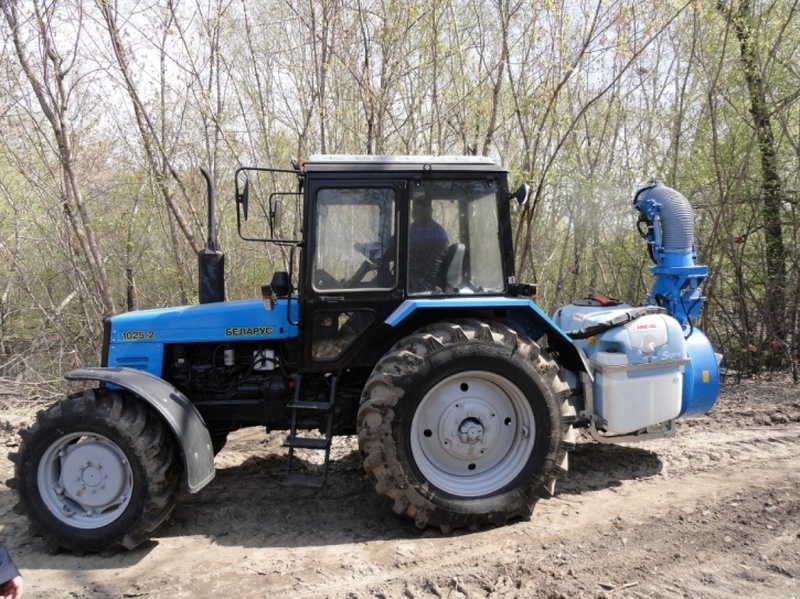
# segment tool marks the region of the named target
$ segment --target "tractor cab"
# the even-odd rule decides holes
[[[253,178],[265,170],[244,168],[237,172],[237,202],[241,237],[289,245],[291,257],[289,273],[276,273],[276,279],[297,280],[297,292],[290,301],[300,302],[301,360],[303,370],[325,371],[343,367],[373,366],[396,335],[381,334],[387,318],[409,300],[436,300],[506,294],[513,272],[506,172],[483,157],[430,157],[312,156],[293,171],[266,171],[270,174],[291,172],[297,179],[297,194],[282,192],[260,193],[263,202],[254,207]],[[303,209],[293,216],[302,223],[303,238],[291,239],[282,232],[293,229],[285,221],[285,202]],[[255,227],[270,231],[270,237],[258,238],[247,232],[254,214],[267,221]]]

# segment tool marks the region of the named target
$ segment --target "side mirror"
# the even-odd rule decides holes
[[[244,220],[246,221],[248,217],[249,201],[249,180],[245,179],[242,192],[237,198],[237,202],[242,206],[242,212]]]
[[[516,199],[520,206],[524,205],[528,198],[530,193],[530,187],[527,183],[523,183],[516,191],[511,194],[508,199]]]
[[[283,211],[282,202],[280,198],[276,198],[270,212],[270,222],[271,234],[274,238],[276,235],[276,231],[280,230],[282,223],[283,215],[282,217]]]

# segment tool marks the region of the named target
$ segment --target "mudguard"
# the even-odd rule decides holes
[[[417,310],[440,310],[449,317],[458,317],[459,312],[482,311],[496,309],[507,312],[509,326],[524,332],[535,340],[545,334],[548,334],[549,350],[558,353],[556,360],[560,366],[574,372],[585,372],[592,376],[584,357],[571,338],[545,313],[532,300],[525,298],[508,297],[472,296],[465,295],[460,297],[429,299],[422,298],[406,300],[384,321],[388,326],[396,327]]]
[[[63,375],[66,380],[95,380],[121,387],[130,391],[145,401],[159,413],[173,432],[181,447],[184,459],[186,489],[191,493],[197,492],[209,483],[215,476],[213,448],[210,435],[201,416],[195,407],[180,391],[165,381],[147,372],[123,367],[98,368],[75,369]]]

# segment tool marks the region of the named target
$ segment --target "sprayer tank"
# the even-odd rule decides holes
[[[688,337],[678,321],[665,313],[651,313],[635,317],[621,325],[615,326],[584,339],[576,339],[575,343],[585,355],[593,375],[592,392],[594,413],[601,421],[605,430],[616,433],[628,433],[685,415],[694,415],[707,412],[713,404],[718,391],[718,377],[717,360],[706,337],[695,328]],[[609,322],[623,322],[633,315],[638,315],[642,309],[625,304],[601,307],[577,303],[558,309],[553,318],[566,331],[579,334]]]

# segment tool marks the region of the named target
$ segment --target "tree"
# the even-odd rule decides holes
[[[765,240],[766,268],[765,300],[763,305],[765,326],[764,335],[782,341],[787,339],[785,290],[786,280],[786,259],[783,239],[782,208],[785,197],[778,162],[776,143],[771,121],[771,110],[768,104],[762,70],[764,66],[760,59],[758,44],[753,27],[751,0],[734,0],[729,4],[723,0],[719,0],[717,7],[729,20],[732,25],[739,43],[742,67],[749,97],[749,110],[752,117],[761,170],[761,223]]]
[[[62,205],[65,215],[92,276],[97,294],[101,298],[103,316],[111,316],[115,311],[115,305],[103,257],[97,242],[89,210],[84,201],[73,148],[74,135],[71,111],[74,106],[74,96],[79,93],[77,86],[78,77],[73,71],[77,57],[74,47],[66,51],[58,47],[56,26],[63,16],[57,11],[73,9],[79,16],[83,9],[81,3],[67,8],[63,4],[34,1],[22,3],[33,11],[21,19],[17,0],[1,2],[4,19],[9,27],[17,60],[38,102],[40,108],[51,128],[56,143],[62,182]],[[41,51],[38,62],[32,59],[22,37],[22,24],[28,24],[32,27]],[[76,27],[76,35],[80,36],[81,22],[79,17],[74,23]]]
[[[161,100],[161,129],[157,125],[157,120],[152,117],[141,96],[131,68],[128,49],[124,45],[120,27],[117,20],[118,12],[117,2],[110,0],[101,0],[98,4],[116,62],[116,66],[121,74],[124,90],[130,98],[142,144],[155,185],[167,206],[171,216],[196,256],[202,246],[189,219],[187,219],[169,182],[176,181],[180,194],[187,200],[185,204],[194,218],[195,223],[200,222],[192,206],[186,186],[169,150],[166,129],[163,125],[166,116],[165,91],[167,51],[165,39],[169,28],[175,25],[175,16],[170,3],[161,26],[162,37],[158,52],[160,62]],[[171,234],[173,245],[173,255],[176,261],[177,272],[182,273],[186,271],[176,231]],[[183,276],[179,276],[178,283],[184,303],[189,302]]]

